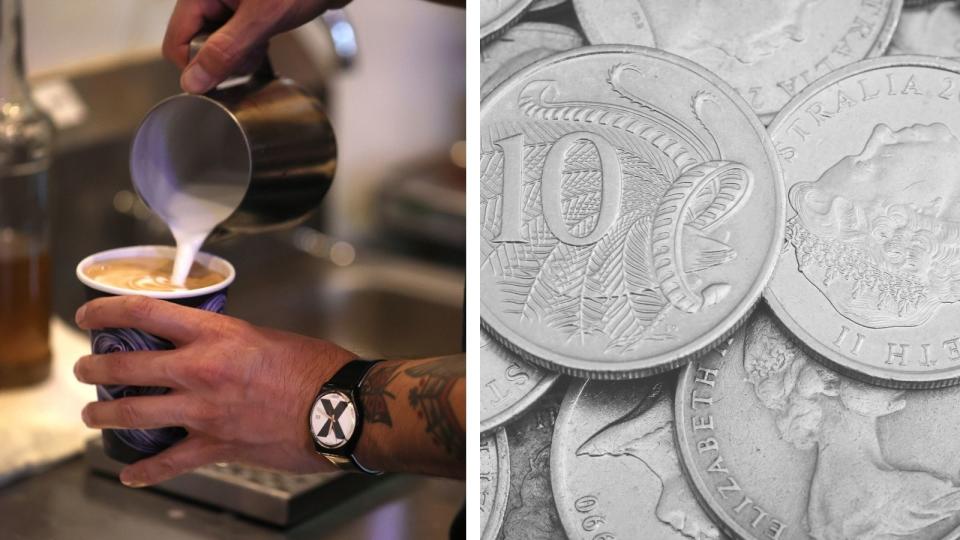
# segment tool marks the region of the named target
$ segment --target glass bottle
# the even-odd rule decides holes
[[[0,0],[0,388],[23,386],[45,380],[50,370],[49,323],[50,318],[51,292],[48,251],[47,208],[47,173],[50,161],[54,128],[48,117],[38,109],[31,97],[25,73],[22,51],[21,0]]]

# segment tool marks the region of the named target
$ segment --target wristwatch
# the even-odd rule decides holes
[[[379,475],[383,473],[361,465],[354,453],[363,425],[363,412],[360,397],[360,387],[367,373],[378,361],[355,359],[343,366],[327,383],[322,386],[310,410],[308,421],[308,426],[316,451],[337,467],[343,470],[365,473],[371,475]]]

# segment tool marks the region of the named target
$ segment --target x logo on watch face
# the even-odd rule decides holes
[[[326,437],[332,429],[335,437],[342,440],[346,438],[340,423],[340,418],[350,402],[342,401],[334,406],[333,401],[328,398],[321,398],[321,403],[327,418],[317,435],[319,437]]]

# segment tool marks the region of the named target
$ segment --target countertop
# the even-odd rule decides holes
[[[0,490],[0,537],[4,540],[113,540],[137,538],[151,540],[246,540],[343,539],[410,540],[447,539],[450,525],[462,506],[464,498],[464,484],[458,481],[412,476],[397,476],[384,479],[383,484],[321,512],[315,517],[290,529],[285,530],[247,520],[227,513],[149,490],[125,488],[116,480],[92,473],[82,459],[76,458],[63,463],[44,473],[15,483]]]

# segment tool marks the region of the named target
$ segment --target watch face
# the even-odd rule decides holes
[[[311,431],[315,441],[323,447],[331,449],[338,448],[346,444],[352,437],[356,428],[357,420],[357,414],[355,406],[351,399],[345,394],[337,391],[329,391],[320,395],[314,405],[310,418]]]

